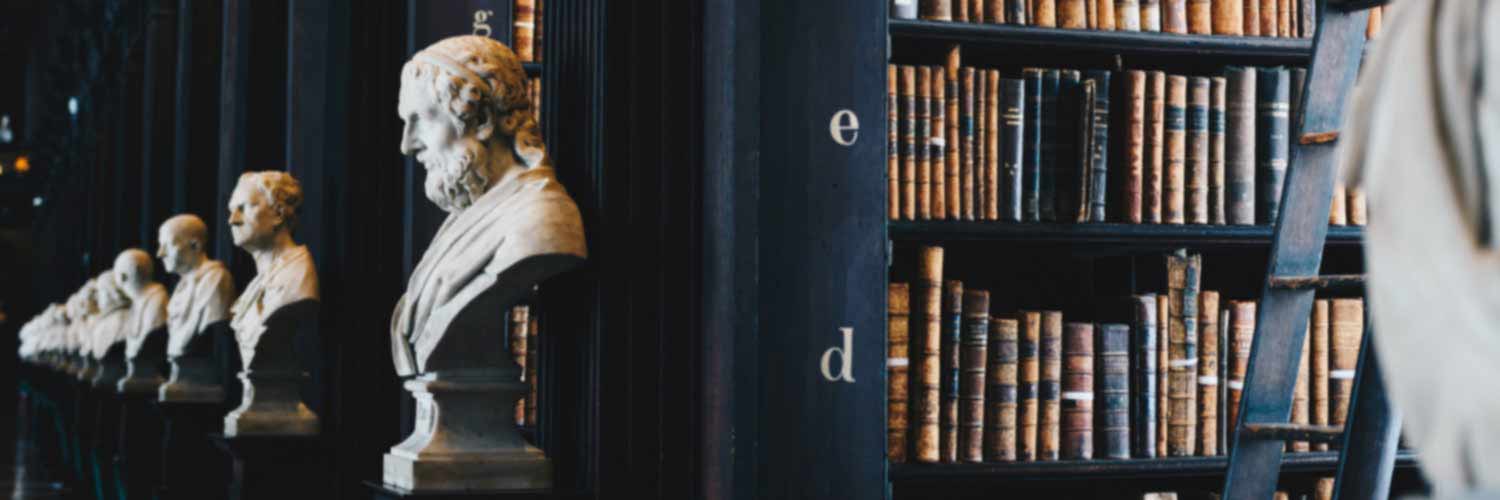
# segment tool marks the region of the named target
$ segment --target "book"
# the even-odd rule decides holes
[[[1310,408],[1310,423],[1316,425],[1329,425],[1329,382],[1328,375],[1330,366],[1329,353],[1330,334],[1329,315],[1330,303],[1328,299],[1316,299],[1313,304],[1310,322],[1309,341],[1310,374],[1309,378]],[[1327,443],[1315,443],[1312,448],[1316,451],[1326,451],[1328,447]]]
[[[979,22],[983,20],[972,17],[970,13],[970,0],[956,0],[953,10],[955,21],[964,22]]]
[[[1031,24],[1040,27],[1057,27],[1057,12],[1055,0],[1035,0],[1031,18]]]
[[[1169,356],[1168,352],[1171,303],[1168,294],[1157,294],[1157,354],[1158,358],[1157,387],[1157,456],[1162,457],[1168,456],[1168,432],[1169,428],[1168,413],[1170,403],[1168,390],[1169,382]]]
[[[1188,32],[1194,34],[1214,34],[1212,12],[1211,0],[1187,0],[1186,11],[1186,15],[1188,27]]]
[[[1020,327],[1017,319],[994,317],[989,324],[989,364],[987,373],[988,383],[984,396],[986,402],[983,459],[990,461],[1015,461],[1018,457],[1017,419],[1018,383],[1018,341]]]
[[[1259,32],[1260,36],[1271,37],[1278,37],[1282,36],[1280,32],[1278,23],[1279,15],[1278,9],[1279,5],[1279,0],[1259,0]]]
[[[946,205],[947,143],[945,137],[947,130],[947,119],[946,114],[947,102],[945,69],[941,67],[933,67],[931,71],[931,95],[929,116],[930,120],[928,145],[930,192],[930,219],[946,219],[947,209]]]
[[[1317,23],[1317,12],[1316,0],[1298,0],[1299,4],[1299,8],[1301,32],[1300,35],[1303,38],[1311,38],[1315,34]]]
[[[1078,167],[1087,157],[1084,153],[1086,145],[1081,139],[1085,136],[1080,132],[1086,124],[1082,119],[1085,102],[1092,103],[1091,97],[1085,101],[1084,85],[1079,70],[1061,70],[1059,74],[1058,113],[1054,191],[1056,222],[1077,222],[1079,214],[1078,207],[1080,200],[1078,190],[1082,185]]]
[[[1329,321],[1330,327],[1330,344],[1329,351],[1330,367],[1328,375],[1329,385],[1329,425],[1343,426],[1346,421],[1352,397],[1353,386],[1358,360],[1364,320],[1363,300],[1359,298],[1335,298],[1330,301]]]
[[[1162,0],[1162,27],[1161,31],[1166,32],[1182,34],[1188,33],[1187,6],[1187,0]]]
[[[1115,26],[1117,30],[1124,31],[1141,31],[1141,9],[1139,4],[1139,0],[1114,0]]]
[[[1228,224],[1225,212],[1225,192],[1226,172],[1225,159],[1226,151],[1225,136],[1226,124],[1226,100],[1227,82],[1224,77],[1211,77],[1210,82],[1210,91],[1208,120],[1209,148],[1208,211],[1210,224],[1221,225]]]
[[[1102,403],[1098,418],[1100,433],[1100,457],[1108,459],[1127,459],[1131,458],[1130,421],[1130,344],[1131,330],[1129,324],[1107,323],[1098,325],[1096,350],[1098,363],[1096,392]]]
[[[545,38],[543,35],[543,28],[545,23],[543,21],[543,8],[544,4],[543,0],[535,0],[533,11],[534,24],[533,35],[533,62],[539,62],[543,60],[543,51]],[[540,110],[540,106],[536,106],[535,109]],[[538,123],[542,123],[539,118]],[[539,82],[540,78],[535,80]]]
[[[1144,165],[1144,148],[1146,113],[1146,92],[1147,82],[1146,71],[1132,70],[1125,73],[1124,85],[1127,104],[1122,107],[1126,114],[1119,122],[1123,123],[1125,139],[1121,146],[1125,167],[1119,191],[1120,197],[1121,214],[1118,220],[1137,224],[1143,222],[1143,186],[1145,178]]]
[[[1209,160],[1208,119],[1209,93],[1210,87],[1208,77],[1189,77],[1188,82],[1188,106],[1186,116],[1185,168],[1187,175],[1186,183],[1187,189],[1185,205],[1187,223],[1198,224],[1207,224],[1209,220],[1208,208]]]
[[[1217,396],[1219,403],[1218,413],[1220,417],[1217,427],[1219,437],[1218,448],[1222,454],[1227,453],[1232,437],[1231,430],[1227,422],[1228,418],[1228,390],[1226,382],[1229,378],[1228,371],[1233,355],[1230,341],[1232,326],[1231,305],[1221,301],[1218,329],[1219,329],[1218,344],[1220,353],[1218,374],[1220,382]]]
[[[901,217],[906,220],[916,219],[917,132],[916,125],[917,120],[916,113],[917,104],[916,87],[916,68],[912,66],[900,66],[901,80],[899,88],[901,103],[900,133],[902,144],[900,153],[902,164],[900,199],[901,205]]]
[[[1056,185],[1059,174],[1059,97],[1061,72],[1056,69],[1048,69],[1043,72],[1042,86],[1041,131],[1042,151],[1041,155],[1042,171],[1038,198],[1041,220],[1047,222],[1053,222],[1059,220],[1057,213]]]
[[[887,398],[888,408],[887,431],[887,458],[892,463],[904,463],[907,459],[907,444],[908,380],[909,361],[908,357],[910,297],[909,285],[905,283],[890,283],[888,287],[888,309]]]
[[[1089,27],[1087,21],[1087,3],[1093,0],[1056,0],[1056,6],[1057,26],[1061,28],[1074,29],[1085,29]]]
[[[1169,313],[1168,416],[1168,456],[1191,456],[1195,454],[1197,423],[1196,417],[1198,345],[1198,281],[1201,257],[1181,250],[1167,256],[1167,289],[1171,309]]]
[[[1289,76],[1284,68],[1258,68],[1257,85],[1258,100],[1257,111],[1257,138],[1256,142],[1257,158],[1257,224],[1274,224],[1278,217],[1288,158],[1289,114]]]
[[[1212,22],[1213,34],[1238,36],[1243,34],[1243,26],[1244,0],[1212,0]]]
[[[1132,302],[1134,311],[1133,352],[1133,378],[1131,384],[1135,391],[1131,411],[1133,445],[1132,455],[1143,458],[1154,458],[1156,454],[1157,384],[1158,358],[1157,295],[1148,293],[1134,296]]]
[[[1347,220],[1349,225],[1363,226],[1368,223],[1367,204],[1365,194],[1362,188],[1352,187],[1347,189],[1347,199],[1348,215]]]
[[[1021,128],[1023,132],[1022,145],[1022,220],[1029,222],[1042,221],[1040,197],[1040,186],[1042,171],[1042,97],[1043,69],[1029,68],[1024,71],[1024,114]]]
[[[1260,0],[1244,0],[1243,13],[1242,17],[1243,23],[1242,35],[1247,36],[1261,36],[1260,28],[1259,9]]]
[[[1332,500],[1336,482],[1334,477],[1324,477],[1318,479],[1315,485],[1314,493],[1312,497],[1313,500]]]
[[[890,8],[891,17],[898,19],[916,19],[918,14],[918,9],[917,0],[892,0]]]
[[[1005,191],[1002,187],[1004,181],[1000,156],[1001,136],[1003,134],[1001,116],[1004,105],[1002,99],[999,74],[999,70],[986,70],[986,89],[987,101],[985,129],[986,129],[984,157],[986,166],[987,189],[985,197],[986,201],[986,220],[1001,220],[1001,205]]]
[[[1219,402],[1218,398],[1219,390],[1218,376],[1219,370],[1219,293],[1214,291],[1202,291],[1199,296],[1199,320],[1200,334],[1199,338],[1198,385],[1198,454],[1202,456],[1214,456],[1219,454],[1218,413]]]
[[[989,18],[986,8],[985,0],[965,0],[970,2],[969,8],[971,21],[977,23],[983,23],[987,22]]]
[[[962,282],[957,280],[946,280],[943,286],[940,332],[940,398],[940,433],[939,452],[940,460],[945,463],[957,463],[958,451],[959,417],[959,385],[961,378],[960,352],[962,335],[964,287]]]
[[[1277,24],[1278,36],[1283,37],[1293,37],[1292,26],[1292,12],[1293,0],[1278,0],[1277,15]]]
[[[1309,377],[1310,363],[1309,346],[1310,334],[1304,335],[1295,385],[1293,395],[1290,422],[1294,424],[1310,424],[1309,394]],[[1288,445],[1292,452],[1306,452],[1311,450],[1310,443],[1306,441],[1291,441]]]
[[[1256,317],[1256,302],[1247,300],[1230,301],[1231,313],[1231,325],[1230,348],[1233,354],[1228,372],[1227,389],[1228,431],[1234,433],[1237,427],[1245,376],[1248,368],[1255,329]]]
[[[1091,158],[1088,170],[1088,222],[1106,222],[1108,183],[1108,173],[1110,114],[1110,88],[1111,72],[1107,70],[1088,70],[1088,78],[1094,83],[1091,128],[1092,133],[1089,140]],[[1101,0],[1101,5],[1107,4],[1109,0]]]
[[[916,219],[927,220],[931,218],[932,171],[930,157],[932,132],[931,127],[931,68],[927,66],[918,66],[916,78],[917,90],[914,128],[916,137],[916,173],[915,177],[916,187]]]
[[[997,151],[997,161],[1000,165],[1000,193],[998,197],[1000,204],[998,218],[1003,221],[1018,222],[1023,220],[1023,202],[1022,198],[1024,177],[1022,169],[1023,161],[1023,120],[1025,116],[1025,79],[996,78],[999,90],[1000,100],[996,107],[999,111],[998,138],[999,147]],[[998,77],[998,71],[991,73]]]
[[[1226,85],[1225,202],[1226,220],[1227,224],[1248,225],[1256,223],[1256,126],[1257,70],[1245,67],[1230,67],[1225,70]]]
[[[532,62],[534,58],[534,33],[536,25],[535,8],[537,0],[514,0],[513,5],[513,17],[512,48],[517,58],[522,62]]]
[[[1037,460],[1048,461],[1058,460],[1060,453],[1061,396],[1062,390],[1063,316],[1062,311],[1043,311],[1039,349],[1040,355],[1040,378],[1038,384],[1039,416],[1037,423]]]
[[[511,308],[510,315],[510,324],[509,341],[512,357],[521,369],[523,381],[525,377],[528,349],[529,325],[529,307],[525,305],[518,305]],[[524,425],[527,407],[525,397],[517,402],[514,414],[517,425]]]
[[[1096,29],[1100,30],[1111,31],[1116,30],[1116,15],[1114,7],[1114,0],[1094,0],[1095,21]]]
[[[1027,4],[1026,0],[1004,0],[1004,20],[1007,24],[1020,25],[1024,25],[1028,24]]]
[[[984,461],[984,427],[986,423],[985,411],[989,333],[991,328],[989,315],[990,297],[988,291],[969,289],[963,291],[962,326],[959,354],[960,377],[959,382],[958,461],[975,463]]]
[[[909,395],[912,412],[908,427],[913,439],[909,452],[909,458],[920,463],[934,463],[939,461],[939,431],[941,364],[941,340],[940,333],[944,252],[942,247],[924,246],[919,249],[918,273],[910,288],[911,298],[909,333],[911,340],[909,352],[913,359],[915,370]]]
[[[1164,133],[1166,94],[1166,74],[1161,71],[1149,71],[1147,75],[1145,95],[1145,112],[1143,152],[1142,220],[1147,223],[1163,223],[1163,198],[1165,167],[1164,147],[1165,143]]]
[[[1163,222],[1170,224],[1184,224],[1186,220],[1185,206],[1186,200],[1186,133],[1187,77],[1172,75],[1167,78],[1167,87],[1164,117],[1164,171],[1162,195],[1163,199]]]
[[[1345,225],[1349,222],[1347,216],[1348,212],[1346,200],[1348,196],[1346,188],[1341,181],[1335,179],[1334,185],[1331,196],[1329,223],[1330,225],[1341,226]]]
[[[989,212],[990,201],[989,197],[992,193],[990,188],[994,182],[988,160],[990,156],[989,137],[991,132],[989,114],[991,103],[990,87],[988,83],[989,71],[977,69],[975,73],[975,140],[973,153],[975,160],[975,220],[993,220]]]
[[[946,120],[945,162],[946,175],[944,196],[946,213],[943,219],[956,220],[961,219],[960,178],[960,83],[961,45],[955,44],[948,49],[945,66],[946,80],[945,98],[946,102],[945,116]]]
[[[975,221],[976,168],[974,155],[976,142],[975,87],[975,68],[965,67],[961,69],[961,85],[960,118],[959,122],[961,142],[960,147],[960,185],[961,219]]]
[[[1160,0],[1140,0],[1140,9],[1141,31],[1157,32],[1161,30],[1161,17]]]
[[[887,79],[887,119],[888,123],[887,152],[888,196],[888,219],[897,221],[901,215],[901,189],[900,176],[902,161],[900,153],[902,147],[900,129],[901,123],[899,119],[900,104],[898,100],[897,86],[899,69],[896,65],[888,65]]]
[[[1015,439],[1016,459],[1022,461],[1036,460],[1038,456],[1038,439],[1039,385],[1041,377],[1040,347],[1043,317],[1042,311],[1023,311],[1019,316],[1020,328],[1016,342],[1017,346],[1017,376],[1016,391],[1019,404],[1016,410],[1016,417],[1019,434]]]
[[[527,349],[524,378],[528,385],[528,394],[525,402],[526,410],[524,425],[533,427],[537,425],[539,412],[538,397],[539,380],[538,376],[541,347],[540,337],[542,332],[539,324],[540,314],[528,314]]]
[[[1070,322],[1064,326],[1063,341],[1063,366],[1060,431],[1061,443],[1061,459],[1084,460],[1093,458],[1093,426],[1094,374],[1094,339],[1093,324]]]
[[[921,0],[919,6],[921,19],[925,20],[940,21],[952,21],[952,6],[950,0]]]

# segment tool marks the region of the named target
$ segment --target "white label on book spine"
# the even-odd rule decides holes
[[[1242,390],[1243,388],[1243,380],[1230,380],[1225,383],[1229,389]]]
[[[1343,369],[1345,370],[1331,370],[1328,375],[1330,379],[1351,380],[1355,377],[1355,370]]]
[[[887,367],[905,367],[909,366],[909,358],[889,358],[887,362]]]
[[[1218,385],[1218,378],[1215,376],[1200,376],[1198,379],[1200,385]]]
[[[1061,398],[1065,400],[1086,401],[1092,401],[1094,398],[1094,394],[1090,392],[1070,391],[1061,393]]]
[[[1178,359],[1174,360],[1170,360],[1169,367],[1174,368],[1179,368],[1196,366],[1199,360],[1195,359]]]

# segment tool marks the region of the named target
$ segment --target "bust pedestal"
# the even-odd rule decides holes
[[[123,487],[121,499],[148,499],[152,497],[160,477],[162,424],[162,416],[157,412],[155,392],[122,392],[116,397],[119,401],[118,440],[115,461],[115,476],[119,485]]]
[[[328,466],[327,451],[320,436],[270,435],[229,437],[216,435],[209,438],[233,460],[231,480],[227,492],[221,492],[221,497],[252,500],[267,499],[276,500],[329,498],[328,487],[333,480]]]
[[[249,359],[248,365],[237,375],[242,383],[241,405],[224,417],[223,435],[227,438],[257,435],[317,435],[320,431],[319,419],[302,400],[302,386],[309,378],[298,348],[299,337],[305,342],[316,341],[319,306],[317,300],[305,300],[283,306],[272,313],[264,322],[264,329],[250,352],[242,354],[242,359]]]
[[[166,330],[162,327],[147,334],[135,356],[128,356],[125,362],[126,370],[124,378],[120,379],[116,386],[119,393],[133,397],[156,397],[158,389],[164,381],[160,368],[165,358]]]
[[[169,402],[163,401],[156,404],[164,420],[164,430],[161,444],[161,466],[160,487],[156,492],[159,500],[193,500],[223,497],[231,475],[230,464],[216,446],[210,436],[219,432],[224,412],[223,403]]]
[[[201,333],[188,342],[180,355],[170,358],[170,378],[159,388],[159,400],[165,402],[200,403],[218,404],[224,402],[225,392],[219,377],[220,368],[213,356],[215,338],[222,336],[232,336],[227,321],[222,321],[209,326]]]
[[[519,367],[512,361],[507,367],[486,373],[455,377],[443,377],[430,373],[405,382],[405,387],[416,400],[416,416],[413,433],[384,456],[383,477],[386,484],[403,490],[526,490],[551,488],[553,467],[542,451],[526,442],[514,422],[514,413],[504,410],[527,394],[528,385],[519,381]]]

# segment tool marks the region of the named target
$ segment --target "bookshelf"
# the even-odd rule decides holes
[[[1127,224],[1121,223],[1010,223],[951,221],[891,221],[889,225],[889,237],[896,242],[927,242],[936,243],[961,241],[1018,243],[1041,246],[1075,245],[1122,246],[1137,250],[1155,250],[1183,247],[1208,248],[1260,248],[1269,246],[1273,230],[1268,226]],[[1363,228],[1355,226],[1331,226],[1328,235],[1328,245],[1355,248],[1360,246],[1363,236]]]
[[[894,51],[904,45],[919,45],[958,43],[983,50],[996,49],[1019,49],[1147,57],[1163,56],[1209,58],[1226,63],[1251,64],[1306,64],[1312,56],[1312,39],[1173,34],[1154,32],[1105,31],[1032,27],[1032,26],[890,19],[889,31]]]

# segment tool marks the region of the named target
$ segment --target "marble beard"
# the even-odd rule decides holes
[[[577,207],[555,178],[536,130],[534,114],[525,95],[524,72],[511,50],[488,37],[466,36],[444,39],[414,56],[403,69],[400,112],[407,123],[401,150],[427,167],[427,196],[449,214],[413,272],[406,291],[394,310],[390,333],[396,370],[417,402],[417,421],[414,432],[384,456],[384,482],[400,488],[435,491],[550,488],[552,467],[540,450],[525,442],[504,410],[528,389],[519,379],[520,370],[501,340],[505,310],[528,295],[537,283],[579,265],[586,255],[582,223]]]
[[[230,305],[234,298],[235,289],[232,277],[223,263],[207,258],[203,250],[207,246],[206,225],[197,216],[186,214],[173,217],[163,224],[160,230],[159,254],[167,271],[181,276],[168,303],[168,331],[167,356],[172,365],[170,380],[160,388],[160,400],[164,402],[187,402],[220,403],[225,395],[211,353],[213,340],[211,332],[227,326]]]

